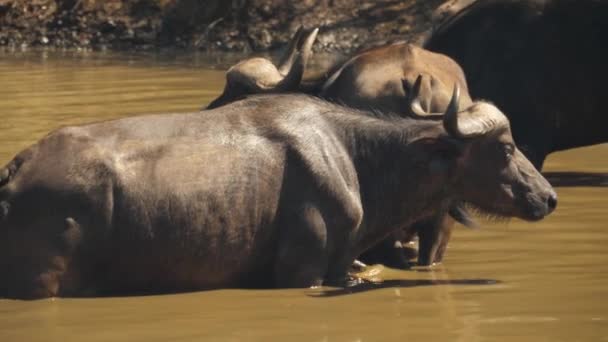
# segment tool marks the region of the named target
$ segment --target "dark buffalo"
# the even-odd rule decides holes
[[[311,49],[318,30],[307,31],[300,28],[290,43],[278,67],[266,58],[250,58],[238,63],[227,71],[225,88],[222,94],[209,105],[209,109],[224,105],[249,94],[292,92],[304,92],[354,108],[377,110],[381,113],[397,113],[405,116],[410,115],[410,106],[404,104],[415,99],[420,113],[445,111],[451,98],[453,85],[458,85],[462,91],[458,105],[462,108],[469,107],[473,102],[468,94],[466,79],[460,66],[450,58],[407,43],[399,43],[373,48],[359,53],[345,62],[332,67],[329,72],[316,78],[295,82],[287,82],[290,68],[297,71],[297,79],[302,80],[303,68],[312,54]],[[410,265],[401,244],[418,234],[419,240],[418,265],[426,265],[441,262],[450,237],[454,219],[466,225],[473,225],[463,208],[454,205],[447,217],[441,212],[435,217],[416,223],[413,230],[407,228],[396,237],[383,242],[362,255],[361,260],[367,263],[382,263],[388,266],[402,268]],[[416,80],[420,82],[414,99],[412,95]],[[259,84],[273,84],[262,88]]]
[[[378,117],[301,95],[264,95],[243,100],[205,113],[150,115],[59,129],[17,155],[6,167],[0,170],[0,294],[16,298],[178,291],[232,287],[302,287],[342,281],[356,256],[392,232],[420,220],[455,201],[464,201],[492,214],[538,220],[553,211],[557,197],[549,184],[514,146],[507,119],[491,104],[478,103],[458,113],[455,98],[442,121]]]
[[[418,47],[408,43],[397,43],[391,45],[376,47],[360,53],[345,62],[324,82],[317,96],[351,107],[365,109],[375,109],[385,113],[398,113],[402,115],[411,115],[410,106],[403,106],[409,101],[415,100],[419,105],[417,115],[423,115],[427,112],[444,112],[451,98],[451,87],[456,84],[463,90],[459,104],[459,108],[466,108],[473,103],[468,93],[466,79],[460,66],[448,57]],[[472,223],[462,208],[455,207],[451,210],[452,216],[439,212],[436,216],[415,223],[412,229],[408,227],[363,253],[359,259],[365,263],[381,263],[388,266],[401,268],[409,266],[409,258],[401,243],[411,240],[417,233],[419,237],[418,265],[428,265],[441,262],[448,244],[454,224],[453,215],[463,224],[468,225]]]
[[[605,46],[608,35],[608,2],[595,0],[485,0],[478,1],[456,13],[433,32],[424,46],[429,49],[450,56],[465,70],[472,97],[489,99],[505,112],[511,122],[514,138],[517,144],[539,170],[549,153],[566,149],[600,143],[608,141],[608,118],[604,113],[604,84],[608,78],[608,50]]]

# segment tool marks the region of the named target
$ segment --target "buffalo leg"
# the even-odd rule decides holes
[[[317,286],[322,284],[325,275],[327,271],[328,257],[326,249],[326,226],[320,211],[315,207],[308,206],[293,212],[293,215],[286,215],[284,223],[279,241],[277,257],[275,267],[275,285],[280,288]]]
[[[423,266],[428,266],[442,261],[448,243],[450,238],[454,223],[454,220],[447,215],[442,215],[442,216],[422,221],[415,223],[415,227],[419,237],[418,265]]]

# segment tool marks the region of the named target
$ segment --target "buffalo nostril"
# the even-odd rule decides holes
[[[549,210],[549,212],[551,212],[556,208],[557,204],[557,195],[554,193],[553,193],[548,197],[547,202],[547,203]]]

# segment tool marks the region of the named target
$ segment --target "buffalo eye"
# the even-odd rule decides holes
[[[503,147],[504,155],[507,160],[511,160],[515,150],[515,146],[513,144],[507,143],[508,144],[504,144]]]

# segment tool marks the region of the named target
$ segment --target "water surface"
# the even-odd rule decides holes
[[[369,272],[386,283],[356,291],[332,289],[280,290],[222,290],[163,296],[22,301],[0,300],[0,341],[331,341],[357,342],[362,341],[608,341],[608,186],[608,144],[551,155],[546,165],[549,177],[562,186],[557,188],[560,201],[557,212],[537,224],[515,220],[499,223],[484,222],[479,230],[458,229],[453,238],[444,264],[429,270],[400,271],[374,267]],[[0,53],[0,163],[4,164],[16,153],[56,127],[146,113],[192,111],[211,101],[223,88],[223,70],[239,56],[115,54],[111,53],[34,52]]]

